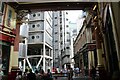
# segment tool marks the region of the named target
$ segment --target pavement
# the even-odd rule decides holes
[[[90,77],[86,76],[82,76],[74,77],[73,75],[73,80],[92,80]],[[68,78],[66,77],[58,77],[57,80],[68,80]],[[54,78],[54,80],[55,80],[55,79]]]
[[[77,77],[73,77],[73,80],[93,80],[88,76],[79,76]]]

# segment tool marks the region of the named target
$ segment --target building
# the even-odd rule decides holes
[[[17,37],[16,38],[17,34],[16,35],[17,31],[15,31],[17,27],[16,26],[16,22],[17,18],[16,18],[17,16],[14,8],[13,8],[6,3],[0,2],[0,57],[1,59],[0,64],[0,68],[2,68],[2,71],[3,69],[5,75],[7,75],[9,71],[10,72],[11,72],[11,68],[14,67],[18,67],[18,61],[17,61],[18,59],[17,54],[18,56],[18,51],[16,45],[18,43],[15,43],[15,40]],[[16,58],[13,58],[14,57]]]
[[[60,68],[61,64],[61,44],[60,41],[61,43],[60,34],[62,35],[62,32],[60,32],[60,12],[62,11],[53,11],[53,28],[54,26],[53,31],[53,67],[56,68]],[[62,25],[61,24],[61,26],[62,26]]]
[[[29,26],[28,37],[28,39],[27,38],[23,38],[28,40],[26,42],[26,40],[22,40],[24,41],[22,42],[26,44],[24,45],[23,43],[23,48],[25,46],[27,46],[27,52],[25,54],[27,55],[22,55],[24,56],[19,59],[21,59],[21,63],[25,71],[25,68],[29,67],[30,68],[33,70],[38,69],[44,69],[42,70],[47,71],[47,69],[51,69],[53,65],[52,61],[53,59],[53,55],[52,40],[53,40],[52,37],[52,11],[42,11],[38,12],[33,12],[30,14],[28,23],[25,24]],[[24,60],[22,59],[23,57],[24,59]],[[27,60],[27,65],[26,63]]]
[[[94,57],[93,53],[95,53],[94,48],[95,50],[95,46],[94,39],[92,37],[92,28],[90,26],[92,25],[88,24],[91,22],[92,15],[90,15],[89,13],[87,14],[82,26],[76,39],[74,43],[74,54],[75,52],[74,57],[76,65],[75,63],[76,68],[77,67],[80,67],[83,73],[87,75],[89,74],[87,74],[89,70],[90,70],[92,65],[95,66],[94,61],[95,57]]]
[[[53,27],[54,25],[53,34],[53,45],[54,59],[54,67],[61,68],[59,69],[63,68],[67,68],[71,67],[71,56],[69,55],[72,55],[71,48],[71,34],[69,26],[68,13],[67,11],[54,11],[53,16]]]
[[[119,21],[118,14],[120,13],[119,10],[120,10],[119,3],[117,2],[111,3],[105,2],[107,3],[97,3],[92,9],[88,10],[89,16],[86,16],[86,18],[80,31],[80,32],[77,37],[74,43],[75,55],[75,59],[76,65],[80,66],[78,67],[85,69],[83,70],[85,74],[89,75],[89,70],[90,72],[91,66],[92,66],[96,67],[97,71],[98,76],[99,74],[99,79],[102,80],[108,80],[112,78],[112,76],[120,70],[120,65],[119,61],[120,57],[119,44],[120,40],[119,33],[118,35],[120,28],[117,26],[119,25]]]

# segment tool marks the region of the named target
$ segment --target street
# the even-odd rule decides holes
[[[92,78],[85,76],[81,76],[77,77],[73,77],[73,80],[90,80]],[[68,78],[64,77],[58,77],[57,80],[68,80]],[[54,78],[54,80],[55,80],[55,79]]]

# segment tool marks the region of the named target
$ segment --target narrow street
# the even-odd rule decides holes
[[[73,80],[120,80],[120,14],[120,1],[115,0],[112,2],[108,0],[104,2],[92,0],[84,0],[86,1],[78,0],[32,0],[0,0],[0,80],[21,80],[25,78],[25,80],[38,80],[45,79],[47,80],[52,79],[53,76],[59,76],[56,80],[71,80],[68,79],[73,76]],[[68,76],[70,77],[66,77],[64,76]]]

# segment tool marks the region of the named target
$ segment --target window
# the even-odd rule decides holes
[[[58,40],[55,40],[55,42],[58,42]]]
[[[33,17],[36,17],[36,14],[33,14]]]
[[[11,22],[12,14],[12,10],[9,10],[8,14],[7,25],[10,26],[11,26]]]
[[[61,42],[61,46],[63,43],[64,42]]]
[[[36,36],[37,40],[39,37],[40,36]]]
[[[59,36],[62,37],[62,34]]]
[[[68,34],[69,34],[69,32],[65,32]]]
[[[66,47],[66,49],[70,49],[70,47]]]
[[[67,24],[66,27],[69,27]]]
[[[40,16],[40,14],[37,15]]]
[[[32,25],[32,28],[35,28],[35,25]]]
[[[55,49],[56,52],[58,49]]]
[[[57,17],[54,18],[57,19]]]
[[[63,14],[60,14],[60,18],[62,15]]]
[[[40,27],[40,24],[37,24],[37,27]]]
[[[67,42],[70,42],[70,39],[67,39]]]
[[[57,26],[57,24],[54,25]]]
[[[36,37],[32,36],[32,40],[33,39]]]
[[[56,35],[58,32],[55,32]]]
[[[4,10],[4,4],[2,3],[1,10],[2,14]]]
[[[68,21],[68,18],[66,18],[66,21]]]

